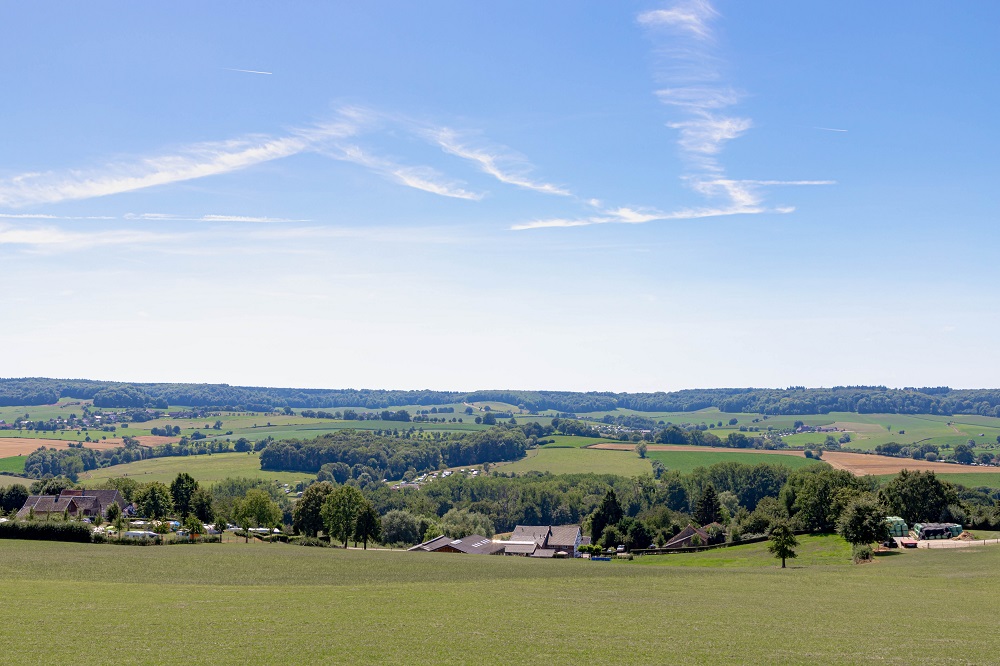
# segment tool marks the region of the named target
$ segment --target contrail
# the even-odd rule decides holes
[[[837,132],[848,132],[848,130],[846,129],[831,128],[823,127],[815,127],[815,129],[826,131]]]
[[[221,68],[228,71],[256,74],[267,75],[272,75],[273,72],[242,69],[230,68]]]

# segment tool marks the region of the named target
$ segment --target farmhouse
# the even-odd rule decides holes
[[[43,518],[53,514],[91,517],[98,515],[105,516],[108,507],[113,503],[117,503],[123,510],[127,505],[118,490],[73,490],[65,489],[57,496],[47,495],[29,496],[16,516],[21,520],[33,514],[36,518]]]
[[[483,536],[474,534],[458,539],[453,539],[447,536],[440,536],[408,549],[410,551],[439,552],[493,555],[503,550],[503,545]]]
[[[699,545],[708,545],[710,537],[706,531],[690,524],[664,545],[663,548],[684,548]],[[699,543],[695,543],[695,537],[698,537]]]
[[[562,526],[526,526],[518,525],[513,532],[510,539],[504,543],[504,554],[537,557],[578,557],[578,549],[581,544],[582,538],[580,527],[576,525]]]

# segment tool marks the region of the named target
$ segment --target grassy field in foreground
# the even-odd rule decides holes
[[[555,448],[543,447],[528,452],[527,457],[512,463],[502,465],[496,468],[506,473],[521,473],[531,471],[550,472],[556,474],[596,473],[624,475],[622,476],[650,475],[652,471],[650,460],[640,459],[634,451],[620,451],[577,448]]]
[[[911,664],[914,636],[929,643],[916,660],[923,664],[988,663],[1000,652],[1000,633],[995,631],[1000,548],[908,552],[866,565],[807,565],[807,558],[785,570],[747,558],[748,567],[645,566],[637,562],[540,561],[521,558],[304,548],[282,545],[165,546],[144,548],[0,540],[0,584],[14,603],[0,605],[0,651],[10,663],[35,664],[79,661],[83,650],[88,663],[397,663],[429,664],[482,662],[502,653],[504,663],[728,663],[757,664],[863,663]],[[99,629],[96,615],[136,624],[129,634]]]
[[[683,473],[687,473],[700,466],[707,466],[722,462],[735,462],[750,465],[764,463],[783,465],[795,469],[809,465],[816,464],[815,460],[808,459],[800,455],[789,455],[758,453],[747,453],[721,450],[717,451],[651,451],[647,454],[650,459],[659,461],[670,470],[676,470]]]
[[[260,459],[258,454],[249,455],[245,452],[207,455],[158,458],[109,467],[85,473],[80,478],[80,483],[84,485],[109,478],[128,476],[141,482],[160,481],[168,484],[181,472],[186,472],[202,483],[211,483],[227,477],[244,477],[274,479],[282,483],[295,483],[301,480],[315,478],[314,474],[295,472],[284,472],[264,471],[260,469]]]

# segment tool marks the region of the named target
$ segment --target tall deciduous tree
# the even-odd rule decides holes
[[[366,501],[355,522],[354,538],[356,542],[360,540],[363,544],[364,549],[366,550],[368,541],[377,541],[381,538],[382,530],[382,524],[380,515],[374,505],[370,502]]]
[[[251,489],[246,494],[244,498],[237,503],[235,516],[241,527],[246,530],[250,527],[273,527],[281,521],[281,512],[277,504],[273,501],[268,493],[259,489]]]
[[[721,513],[721,507],[718,496],[713,484],[709,483],[705,487],[698,499],[695,510],[694,519],[701,525],[707,525],[711,523],[719,521]]]
[[[596,542],[600,541],[602,533],[606,527],[616,525],[622,518],[624,514],[620,503],[613,489],[609,489],[603,498],[601,503],[591,516],[591,532],[592,542]]]
[[[792,559],[798,557],[794,549],[799,543],[788,524],[783,522],[771,528],[769,535],[770,541],[768,545],[768,549],[776,558],[780,558],[782,563],[781,567],[786,568],[786,559]]]
[[[365,499],[360,490],[352,486],[345,485],[337,488],[329,494],[323,504],[321,512],[325,529],[331,538],[335,537],[341,540],[346,548],[354,530],[356,521],[365,503]]]
[[[898,476],[887,484],[879,493],[881,502],[890,513],[900,516],[909,524],[924,521],[939,521],[947,510],[948,505],[957,503],[958,499],[954,488],[949,483],[940,481],[933,472],[911,472],[903,469]]]
[[[135,495],[135,503],[142,516],[156,520],[166,517],[173,511],[172,497],[168,488],[165,484],[158,482],[152,482],[137,491]]]
[[[309,486],[303,493],[302,497],[297,501],[293,510],[293,527],[296,532],[307,536],[314,537],[324,528],[323,518],[321,514],[324,501],[337,488],[333,484],[323,481]]]
[[[178,515],[183,518],[192,512],[192,496],[198,488],[198,483],[193,477],[186,473],[181,472],[177,475],[170,487],[170,491],[175,509]]]
[[[838,523],[838,533],[855,548],[886,540],[890,537],[886,511],[871,497],[861,497],[848,506],[842,514]]]

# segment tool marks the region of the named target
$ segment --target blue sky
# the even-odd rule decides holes
[[[996,386],[1000,357],[994,342],[998,323],[996,156],[1000,5],[911,2],[905,12],[880,3],[682,2],[416,3],[273,5],[6,3],[0,23],[3,99],[0,145],[0,339],[0,376],[48,376],[292,386],[468,389],[494,387],[588,390],[668,390],[693,387],[863,384]]]

